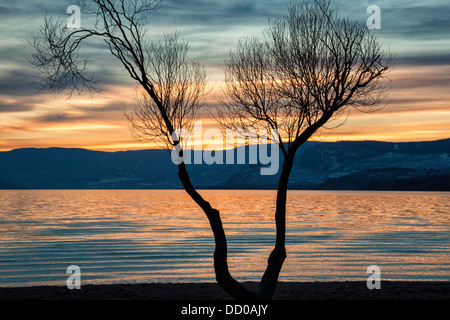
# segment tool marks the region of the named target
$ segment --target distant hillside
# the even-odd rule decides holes
[[[322,142],[308,142],[298,151],[288,185],[292,189],[371,190],[441,190],[450,191],[450,139],[426,142],[392,143],[387,142],[365,141],[328,143]],[[227,181],[219,186],[225,188],[276,188],[279,174],[275,177],[259,175],[259,168],[255,166],[247,166],[233,176]]]
[[[450,191],[450,139],[427,142],[396,143],[367,141],[326,143],[322,142],[308,142],[298,151],[289,182],[291,189],[374,190],[442,190]],[[36,189],[167,189],[182,188],[177,176],[177,167],[171,162],[168,150],[150,150],[115,152],[101,152],[82,149],[48,148],[44,149],[26,148],[0,153],[0,189],[15,189],[19,188]],[[237,164],[233,165],[208,165],[204,163],[187,165],[193,182],[198,188],[249,189],[275,189],[280,175],[260,176],[260,165]]]
[[[24,189],[21,187],[7,182],[1,181],[0,181],[0,189]]]
[[[317,186],[316,189],[333,190],[401,190],[428,191],[450,191],[450,170],[422,169],[388,168],[381,169],[365,170],[347,175],[342,177],[329,179],[325,182]]]

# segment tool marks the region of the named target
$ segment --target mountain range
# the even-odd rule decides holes
[[[307,142],[298,150],[289,181],[289,189],[334,190],[406,190],[429,191],[450,191],[450,139],[422,142],[404,142],[400,143],[371,141]],[[9,151],[0,152],[0,189],[178,189],[182,187],[177,176],[177,168],[170,158],[170,151],[157,149],[111,152],[94,151],[75,148],[23,148]],[[196,187],[204,189],[276,189],[280,171],[275,175],[260,175],[261,164],[246,164],[191,164],[187,165],[192,182]],[[244,150],[248,156],[248,146]],[[233,151],[236,159],[237,149]],[[283,159],[280,152],[280,164]]]

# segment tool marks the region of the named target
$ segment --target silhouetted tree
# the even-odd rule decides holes
[[[276,229],[276,242],[268,260],[268,264],[260,284],[259,295],[265,298],[271,298],[275,290],[280,271],[286,256],[285,240],[286,232],[286,202],[288,181],[296,152],[300,146],[330,120],[341,115],[346,108],[351,107],[363,109],[377,105],[387,92],[389,81],[385,77],[385,73],[391,65],[392,59],[381,47],[377,39],[363,23],[354,22],[340,17],[337,10],[331,7],[330,1],[317,0],[289,6],[287,15],[270,23],[262,38],[245,38],[239,41],[238,48],[231,52],[225,68],[224,100],[216,115],[217,120],[223,127],[238,130],[244,130],[262,128],[276,132],[275,139],[281,149],[284,158],[278,184],[275,215]]]
[[[185,190],[206,214],[215,238],[214,265],[217,283],[231,296],[238,299],[272,298],[285,256],[285,215],[287,183],[295,152],[314,132],[346,106],[373,105],[371,89],[382,92],[380,79],[389,66],[382,62],[382,52],[376,39],[368,33],[365,27],[339,18],[327,3],[316,2],[312,5],[290,6],[289,16],[270,24],[265,41],[243,40],[231,56],[226,68],[228,101],[221,110],[222,119],[233,120],[225,123],[235,128],[261,123],[288,134],[289,146],[284,148],[283,133],[277,138],[285,156],[279,184],[275,217],[277,232],[276,245],[271,255],[258,292],[251,292],[230,275],[227,259],[227,242],[219,211],[212,207],[194,187],[183,162],[178,164],[178,176]],[[72,31],[64,27],[64,21],[55,20],[46,15],[41,30],[44,39],[34,39],[33,64],[43,72],[43,88],[59,93],[65,91],[82,93],[98,90],[93,75],[87,71],[87,60],[81,60],[78,55],[80,44],[90,38],[104,39],[111,52],[142,89],[135,110],[125,112],[135,137],[156,140],[172,147],[181,147],[177,129],[187,129],[201,105],[205,90],[205,71],[200,65],[187,60],[187,43],[178,40],[178,35],[166,35],[163,41],[152,41],[146,36],[145,27],[151,17],[150,13],[162,7],[162,0],[94,0],[79,2],[83,15],[93,15],[97,21],[92,29],[81,28]]]

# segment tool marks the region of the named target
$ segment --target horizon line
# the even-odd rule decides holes
[[[92,151],[99,152],[107,152],[111,153],[118,152],[139,151],[154,150],[165,150],[169,151],[173,148],[161,147],[156,147],[128,149],[112,150],[103,150],[108,148],[99,149],[86,147],[48,146],[46,147],[23,147],[15,148],[4,150],[0,150],[0,152],[8,152],[16,150],[31,149],[39,149],[43,150],[50,149],[76,149]],[[450,140],[450,137],[445,138],[430,140],[399,141],[372,140],[368,139],[362,140],[348,140],[328,141],[312,140],[308,140],[304,143],[312,142],[319,143],[331,143],[354,142],[369,142],[390,143],[395,144],[412,143],[435,142],[439,141]],[[254,145],[256,143],[247,143],[249,144],[235,146],[235,147],[229,149],[236,149],[240,147],[246,147],[250,145]],[[205,149],[196,149],[188,148],[183,150],[200,151],[205,151]],[[217,148],[213,151],[223,151],[228,150],[224,148],[220,149]],[[283,143],[287,144],[288,142]]]

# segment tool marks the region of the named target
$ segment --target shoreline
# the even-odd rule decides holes
[[[141,284],[116,284],[94,285],[82,285],[80,289],[69,290],[66,286],[42,286],[20,287],[0,287],[0,300],[161,300],[233,300],[215,283],[145,283]],[[365,281],[346,281],[344,282],[279,282],[273,300],[287,301],[292,300],[450,300],[450,281],[381,281],[381,288],[369,290]],[[252,290],[257,290],[258,282],[242,282],[245,286]]]

